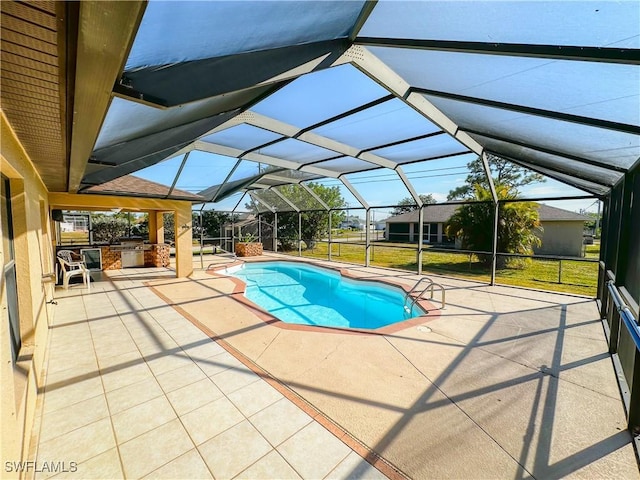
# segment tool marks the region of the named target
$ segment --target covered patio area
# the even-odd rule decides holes
[[[441,277],[447,292],[447,305],[440,315],[392,334],[358,334],[328,329],[324,333],[285,328],[278,322],[268,322],[234,298],[235,283],[228,278],[198,269],[191,278],[177,279],[169,269],[125,270],[106,273],[88,292],[79,285],[57,297],[39,417],[38,459],[63,458],[75,461],[82,478],[152,477],[159,478],[316,478],[557,478],[572,475],[582,478],[638,478],[636,462],[596,302],[585,298],[488,285]],[[342,265],[357,277],[394,279],[412,286],[417,276],[391,270]]]

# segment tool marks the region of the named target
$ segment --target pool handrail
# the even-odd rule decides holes
[[[405,299],[404,307],[408,308],[410,312],[416,302],[422,297],[427,290],[431,289],[430,299],[433,299],[434,293],[434,287],[439,287],[442,293],[441,300],[441,309],[445,309],[446,304],[445,297],[445,291],[444,287],[440,284],[434,282],[431,278],[425,276],[420,278],[408,292],[406,292]],[[429,283],[416,297],[411,295],[423,281],[427,280]],[[410,307],[407,307],[407,300],[412,296],[412,301]]]
[[[445,288],[440,284],[432,281],[425,289],[421,291],[419,295],[413,297],[413,299],[409,308],[410,311],[416,303],[423,295],[427,290],[431,290],[430,298],[432,301],[434,295],[433,290],[434,292],[434,287],[439,287],[441,291],[441,310],[445,309],[446,304],[445,295]]]
[[[406,306],[407,302],[407,301],[411,296],[411,295],[423,281],[427,280],[428,281],[432,284],[434,283],[432,279],[428,277],[424,276],[419,279],[409,291],[405,293],[405,299],[404,306]]]

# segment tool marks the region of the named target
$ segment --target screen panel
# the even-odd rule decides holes
[[[398,98],[383,103],[314,129],[313,133],[362,149],[366,149],[439,131],[439,128]]]
[[[210,98],[171,108],[161,109],[130,101],[117,97],[113,98],[100,131],[94,150],[114,145],[182,125],[226,111],[234,109],[246,100],[245,94],[240,93],[214,98]]]
[[[403,38],[414,39],[432,39],[479,42],[549,44],[556,45],[614,46],[624,48],[639,48],[638,23],[640,16],[640,5],[634,1],[625,2],[557,1],[552,0],[527,2],[519,1],[396,1],[380,0],[359,33],[361,37]]]
[[[332,1],[312,2],[262,1],[208,2],[196,1],[168,2],[155,0],[148,3],[125,68],[129,70],[156,65],[164,65],[235,54],[346,37],[351,30],[365,1]]]
[[[378,149],[370,151],[379,156],[401,164],[450,155],[458,155],[469,151],[469,149],[449,135],[443,132],[443,133],[416,140]]]
[[[189,156],[178,178],[175,188],[193,193],[197,193],[206,189],[212,186],[221,184],[237,162],[236,158],[204,152],[196,151],[191,151]]]
[[[326,161],[314,164],[313,166],[336,172],[337,173],[349,173],[368,170],[378,169],[380,167],[372,163],[350,157],[343,157],[338,159]]]
[[[168,187],[172,184],[176,176],[184,158],[184,155],[181,155],[165,160],[135,172],[135,176],[164,185]]]
[[[442,203],[447,201],[451,192],[465,184],[470,173],[469,164],[479,157],[475,154],[470,153],[468,154],[449,158],[419,162],[403,165],[402,169],[418,194],[431,196],[438,203]]]
[[[351,184],[367,202],[371,206],[384,206],[395,205],[399,200],[411,195],[395,171],[387,169],[381,169],[373,171],[344,175]]]
[[[273,188],[276,190],[296,206],[300,211],[309,210],[326,210],[306,189],[299,185],[294,184],[292,185],[285,185]]]
[[[270,156],[284,159],[296,162],[301,164],[305,164],[335,157],[341,154],[331,150],[327,149],[302,141],[294,139],[287,139],[282,141],[261,149],[257,152]]]
[[[336,189],[340,199],[345,206],[354,207],[361,207],[360,203],[357,199],[345,186],[339,179],[321,178],[322,179],[314,180],[312,183],[320,185],[322,187],[329,189]],[[308,187],[311,184],[307,183]]]
[[[217,144],[246,151],[278,139],[283,137],[282,135],[263,129],[250,125],[244,124],[240,124],[203,137],[200,140],[207,143]]]
[[[533,149],[477,135],[471,135],[475,140],[482,144],[490,151],[509,158],[522,159],[530,163],[592,181],[596,183],[603,183],[612,186],[622,177],[622,173],[563,157],[533,150]]]
[[[261,114],[300,128],[305,128],[384,97],[390,93],[350,64],[335,67],[301,76],[254,106],[251,110]]]
[[[371,51],[414,87],[559,112],[612,121],[632,125],[640,125],[640,111],[637,107],[640,97],[640,66],[613,63],[564,60],[497,55],[379,47],[371,47]]]
[[[618,131],[507,110],[427,95],[427,99],[440,109],[463,129],[495,137],[501,137],[512,141],[558,152],[585,158],[611,165],[628,168],[640,157],[640,136]]]

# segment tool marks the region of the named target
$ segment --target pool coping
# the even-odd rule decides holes
[[[365,335],[386,335],[391,334],[432,321],[440,317],[440,309],[428,300],[420,298],[416,302],[426,314],[399,322],[373,329],[319,326],[288,323],[279,319],[249,299],[245,296],[246,286],[245,282],[235,277],[218,272],[247,263],[276,262],[284,262],[309,265],[337,272],[343,277],[356,281],[367,282],[376,282],[402,289],[405,293],[409,293],[410,288],[404,284],[390,279],[363,279],[353,274],[345,267],[334,267],[322,265],[315,261],[304,259],[281,259],[249,257],[245,260],[237,260],[230,263],[208,267],[205,272],[210,275],[228,279],[234,284],[234,289],[230,296],[234,300],[248,308],[259,318],[266,323],[281,329],[314,332]],[[419,292],[415,292],[410,296],[414,299]]]

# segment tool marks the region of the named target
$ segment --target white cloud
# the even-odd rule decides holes
[[[439,193],[432,193],[433,198],[439,203],[446,202],[447,200],[447,194]]]

